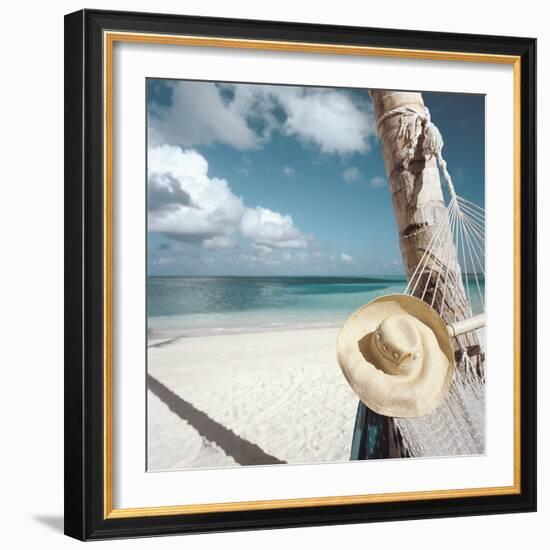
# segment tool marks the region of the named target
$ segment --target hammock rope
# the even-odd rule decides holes
[[[467,209],[462,207],[458,195],[449,201],[445,216],[438,222],[432,237],[413,273],[404,292],[409,295],[417,296],[424,300],[429,290],[432,294],[430,306],[434,307],[438,293],[443,297],[437,311],[442,316],[446,313],[456,313],[456,294],[448,291],[461,279],[468,301],[469,315],[473,316],[472,301],[475,297],[481,306],[481,311],[485,311],[485,300],[482,284],[485,278],[485,219],[476,214],[478,220],[474,220]],[[448,296],[452,302],[445,302]]]
[[[485,278],[485,209],[458,194],[442,153],[443,140],[439,131],[433,123],[428,109],[421,111],[407,107],[400,107],[387,112],[377,120],[379,128],[388,117],[400,116],[397,137],[404,152],[402,165],[405,170],[419,152],[424,159],[435,159],[449,193],[448,205],[434,226],[431,238],[412,274],[404,293],[426,300],[451,326],[450,334],[456,337],[455,325],[467,326],[464,332],[473,330],[481,325],[472,322],[475,314],[485,313],[485,300],[483,286]],[[433,414],[419,418],[396,418],[395,423],[405,449],[410,456],[438,456],[478,454],[485,452],[485,369],[478,366],[484,363],[484,353],[463,347],[460,337],[457,341],[458,347],[457,368],[448,395],[440,407]],[[457,289],[461,282],[464,289],[462,297]],[[476,360],[469,353],[478,354]]]
[[[421,111],[406,107],[401,107],[386,112],[378,121],[379,128],[388,117],[399,116],[400,120],[397,138],[402,141],[405,153],[402,165],[406,168],[414,157],[422,137],[422,153],[427,158],[435,158],[449,193],[449,201],[444,215],[437,223],[431,239],[409,281],[404,293],[417,296],[425,300],[431,291],[431,306],[436,305],[436,296],[443,296],[438,308],[439,315],[450,314],[457,320],[456,301],[456,293],[449,291],[460,279],[465,290],[467,301],[468,314],[473,317],[472,298],[477,298],[477,309],[485,310],[485,300],[482,286],[485,276],[485,212],[484,208],[457,194],[453,181],[442,153],[444,143],[440,132],[432,121],[428,107]]]

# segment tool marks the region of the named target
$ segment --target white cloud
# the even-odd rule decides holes
[[[369,149],[368,139],[376,133],[374,118],[371,108],[366,106],[371,104],[361,105],[353,100],[351,95],[342,90],[313,88],[287,87],[276,87],[272,93],[285,110],[287,118],[283,126],[283,132],[287,135],[293,135],[306,144],[312,144],[318,146],[323,153],[332,153],[345,154],[365,152]]]
[[[354,166],[347,168],[342,172],[342,177],[346,183],[351,183],[359,181],[362,177],[362,176],[361,172],[358,167]]]
[[[149,145],[156,145],[165,143],[171,145],[178,145],[185,147],[211,144],[215,142],[220,142],[242,150],[258,148],[259,144],[258,138],[254,131],[249,127],[246,119],[241,110],[242,105],[236,102],[228,102],[223,100],[220,88],[213,83],[201,82],[175,82],[170,85],[172,89],[172,104],[170,108],[156,106],[152,109],[153,113],[149,120]]]
[[[286,165],[288,166],[284,166],[281,171],[282,175],[286,176],[287,177],[294,177],[295,175],[295,169],[290,166]]]
[[[280,259],[272,257],[268,255],[264,254],[255,254],[241,253],[238,258],[240,264],[244,263],[250,266],[268,266],[273,267],[281,265]]]
[[[154,264],[163,266],[165,265],[169,265],[175,263],[175,259],[172,257],[161,256],[153,261]]]
[[[304,144],[318,147],[322,153],[343,155],[368,151],[369,139],[377,134],[371,104],[343,90],[324,88],[310,88],[290,86],[238,85],[219,85],[201,82],[172,82],[172,105],[168,107],[153,105],[149,122],[149,143],[155,145],[163,143],[185,147],[210,144],[220,142],[242,150],[254,149],[262,146],[274,131],[294,137]]]
[[[175,209],[149,212],[149,227],[151,231],[163,233],[177,239],[202,242],[212,237],[221,235],[231,237],[245,210],[242,199],[234,195],[225,179],[208,177],[208,164],[205,158],[194,150],[182,150],[181,148],[163,145],[150,148],[148,155],[148,179],[160,185],[164,181],[177,181],[181,189],[189,196],[193,206],[180,205]],[[166,178],[166,174],[170,174],[170,178]]]
[[[376,177],[371,178],[369,182],[370,186],[374,188],[380,188],[386,186],[386,179],[382,177],[378,176],[374,176]]]
[[[276,248],[306,248],[313,237],[304,235],[296,228],[290,215],[283,215],[266,208],[260,207],[246,209],[241,220],[240,229],[243,235],[256,243]]]
[[[183,190],[176,179],[169,173],[159,174],[154,172],[149,179],[148,184],[148,208],[151,212],[175,210],[182,206],[193,206],[192,200],[187,192]]]
[[[236,196],[225,179],[209,177],[207,160],[193,149],[183,150],[179,147],[164,145],[148,148],[148,180],[158,199],[156,204],[163,208],[149,209],[148,221],[150,231],[164,234],[173,239],[198,243],[209,249],[225,249],[237,247],[237,236],[247,238],[265,255],[267,248],[287,249],[304,249],[314,241],[313,236],[303,234],[294,224],[292,217],[260,206],[252,208],[246,206],[241,197]]]
[[[251,247],[255,251],[259,254],[263,256],[273,255],[274,249],[266,245],[253,243]]]
[[[341,261],[346,264],[351,264],[355,263],[355,259],[350,255],[346,253],[341,253]]]
[[[202,244],[204,248],[218,250],[229,249],[236,248],[237,244],[234,238],[222,235],[217,235],[205,240],[204,240]]]

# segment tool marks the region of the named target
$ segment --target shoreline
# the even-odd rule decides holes
[[[234,329],[227,327],[211,329],[207,328],[203,329],[197,329],[193,332],[186,332],[173,336],[161,337],[147,336],[147,349],[169,345],[183,339],[192,338],[217,337],[222,336],[261,334],[265,333],[280,332],[287,332],[332,329],[338,329],[343,326],[343,322],[336,322],[328,323],[275,326],[268,326],[257,328],[251,326]]]

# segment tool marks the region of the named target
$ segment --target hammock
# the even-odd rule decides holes
[[[405,455],[418,457],[481,454],[485,451],[485,357],[482,347],[469,345],[479,337],[473,330],[484,323],[485,298],[484,294],[485,268],[485,213],[483,208],[457,194],[442,154],[443,141],[440,132],[432,122],[427,108],[422,112],[405,107],[386,112],[378,121],[378,127],[387,117],[400,116],[397,138],[406,152],[403,165],[406,169],[417,153],[419,146],[425,159],[435,158],[448,188],[449,199],[445,214],[436,224],[433,235],[409,281],[404,293],[420,298],[430,304],[447,322],[457,350],[455,375],[446,400],[435,412],[427,416],[407,419],[395,418],[395,425],[402,440]],[[476,305],[475,312],[472,303]]]

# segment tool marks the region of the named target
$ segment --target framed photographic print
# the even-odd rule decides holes
[[[527,511],[536,508],[535,39],[84,10],[65,16],[65,186],[66,267],[65,428],[65,533],[82,540]]]

